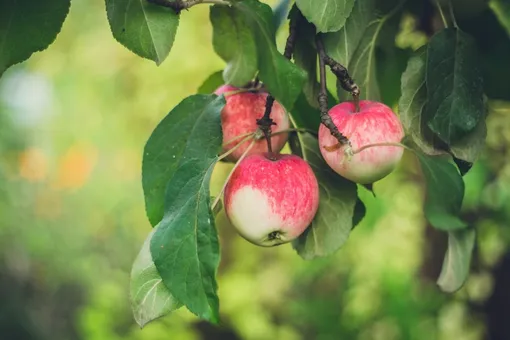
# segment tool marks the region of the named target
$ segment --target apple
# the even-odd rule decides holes
[[[353,151],[370,144],[381,143],[399,143],[405,135],[401,122],[392,110],[387,106],[379,102],[364,100],[359,103],[360,109],[357,113],[353,102],[343,102],[330,109],[329,114],[340,132],[350,140]],[[392,172],[402,157],[404,148],[397,146],[380,146],[370,147],[349,157],[345,150],[349,146],[345,145],[332,151],[330,147],[338,144],[337,139],[332,136],[328,128],[321,124],[318,134],[321,153],[328,165],[338,174],[356,183],[367,184],[380,180]]]
[[[253,154],[240,161],[230,178],[225,189],[224,199],[226,216],[242,237],[254,244],[267,247],[279,245],[292,241],[302,234],[312,221],[317,211],[319,202],[319,189],[317,180],[309,164],[301,158],[295,155],[287,155],[277,154],[273,160],[266,154]]]
[[[258,127],[256,121],[264,116],[267,92],[260,91],[258,92],[243,92],[226,96],[226,104],[221,113],[221,120],[223,135],[224,152],[228,151],[241,142],[243,137],[231,142],[235,137],[256,131]],[[272,133],[289,129],[290,124],[288,115],[282,105],[275,101],[272,107],[271,117],[276,124],[272,129]],[[277,153],[283,148],[288,139],[288,133],[282,133],[271,137],[271,143],[273,152]],[[233,162],[237,161],[246,150],[250,143],[245,142],[229,155],[226,159]],[[248,153],[249,154],[263,153],[268,151],[267,147],[267,143],[265,139],[261,139],[256,142]],[[239,90],[240,89],[230,85],[223,85],[217,89],[214,93],[218,95],[225,93]]]

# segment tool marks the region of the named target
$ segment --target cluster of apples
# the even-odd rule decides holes
[[[269,247],[289,242],[300,236],[311,223],[317,212],[319,205],[319,185],[316,177],[309,164],[303,159],[295,155],[279,154],[287,141],[290,124],[288,115],[282,105],[275,101],[272,108],[271,117],[276,124],[271,141],[272,148],[275,155],[269,158],[266,139],[257,140],[246,153],[249,143],[239,144],[239,137],[257,131],[256,121],[264,115],[267,93],[261,90],[256,92],[242,92],[226,96],[226,104],[221,114],[224,146],[223,152],[227,152],[237,145],[236,149],[229,155],[228,161],[239,162],[227,182],[224,194],[224,204],[227,217],[242,237],[254,244]],[[405,134],[398,118],[388,106],[378,102],[363,100],[359,104],[359,113],[352,102],[343,102],[330,109],[329,114],[341,133],[350,140],[352,150],[357,150],[364,146],[381,143],[399,143]],[[370,147],[354,154],[345,152],[345,146],[332,147],[339,144],[326,127],[321,124],[318,133],[320,151],[327,164],[338,174],[354,182],[362,184],[372,183],[383,178],[393,171],[403,154],[402,147],[387,145]],[[223,85],[214,92],[218,95],[236,92],[237,88],[229,85]],[[246,151],[245,157],[239,160]]]

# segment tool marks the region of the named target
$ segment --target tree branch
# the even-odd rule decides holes
[[[200,4],[212,4],[227,5],[231,4],[228,1],[222,0],[176,0],[172,1],[168,0],[147,0],[148,2],[164,7],[170,8],[174,10],[178,15],[183,9],[187,9],[195,5]]]
[[[257,124],[262,132],[263,132],[268,146],[268,153],[270,158],[274,159],[271,142],[271,129],[272,125],[277,125],[270,117],[271,112],[273,104],[275,100],[273,96],[269,94],[266,100],[265,110],[264,114],[262,118],[257,120]],[[299,18],[296,20],[291,20],[289,28],[289,35],[286,42],[284,53],[285,58],[291,60],[295,44],[298,24]]]
[[[328,100],[325,68],[326,64],[326,58],[330,58],[325,54],[325,51],[320,34],[316,34],[316,45],[318,50],[319,58],[319,65],[320,89],[318,97],[318,100],[321,117],[321,122],[329,129],[331,134],[336,138],[341,145],[348,144],[350,145],[350,141],[339,131],[337,127],[332,120],[328,112]]]

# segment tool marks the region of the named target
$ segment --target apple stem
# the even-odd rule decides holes
[[[274,154],[272,149],[271,138],[271,129],[272,125],[277,125],[270,117],[271,112],[272,108],[275,99],[270,93],[266,100],[265,112],[262,118],[257,120],[257,124],[264,135],[267,142],[268,154],[269,159],[276,160],[276,156]],[[295,44],[296,37],[297,31],[297,24],[300,19],[300,15],[294,20],[290,20],[289,29],[289,35],[286,42],[284,53],[284,57],[290,60],[292,56]]]
[[[319,93],[317,98],[318,100],[321,118],[321,122],[329,129],[331,134],[338,140],[340,144],[350,144],[350,142],[338,129],[331,118],[328,112],[328,100],[325,67],[326,63],[325,61],[327,57],[322,40],[320,34],[316,34],[316,45],[318,50],[319,58],[320,82],[320,88]]]
[[[227,185],[232,175],[241,162],[247,155],[254,145],[256,141],[254,138],[247,148],[240,157],[230,172],[225,181],[220,191],[213,202],[210,209],[214,210],[224,192]],[[244,138],[243,142],[248,139]]]
[[[180,14],[181,10],[188,9],[193,6],[199,4],[207,4],[226,5],[230,5],[230,1],[220,0],[185,0],[187,1],[181,0],[146,0],[149,2],[161,6],[173,9],[177,13],[175,14]]]

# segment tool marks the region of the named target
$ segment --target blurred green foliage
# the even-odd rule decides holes
[[[208,76],[225,65],[212,51],[208,6],[198,6],[183,15],[172,52],[160,67],[129,52],[111,37],[102,1],[74,1],[60,35],[47,51],[35,54],[29,61],[8,70],[0,80],[0,339],[109,339],[280,339],[284,340],[303,339],[481,339],[501,325],[495,321],[510,301],[497,296],[500,269],[509,244],[510,196],[510,106],[505,102],[491,102],[488,127],[487,151],[466,177],[465,219],[477,227],[479,241],[473,261],[473,271],[465,287],[454,295],[441,294],[435,284],[445,249],[445,238],[427,228],[422,211],[424,189],[415,157],[407,153],[398,171],[373,186],[377,197],[360,187],[368,213],[345,246],[332,257],[305,262],[287,245],[267,249],[254,246],[237,236],[222,211],[218,217],[222,255],[219,276],[219,293],[223,325],[219,328],[201,322],[184,308],[139,330],[132,317],[128,299],[130,266],[151,227],[145,215],[140,176],[142,151],[149,134],[166,113],[185,97],[194,93]],[[231,165],[220,163],[215,170],[211,193],[218,193]],[[401,33],[397,42],[402,49],[414,46],[422,37],[407,39]],[[409,31],[412,23],[405,17],[400,32]],[[277,39],[281,46],[285,38],[285,27]],[[394,93],[388,88],[388,100],[395,102]]]

